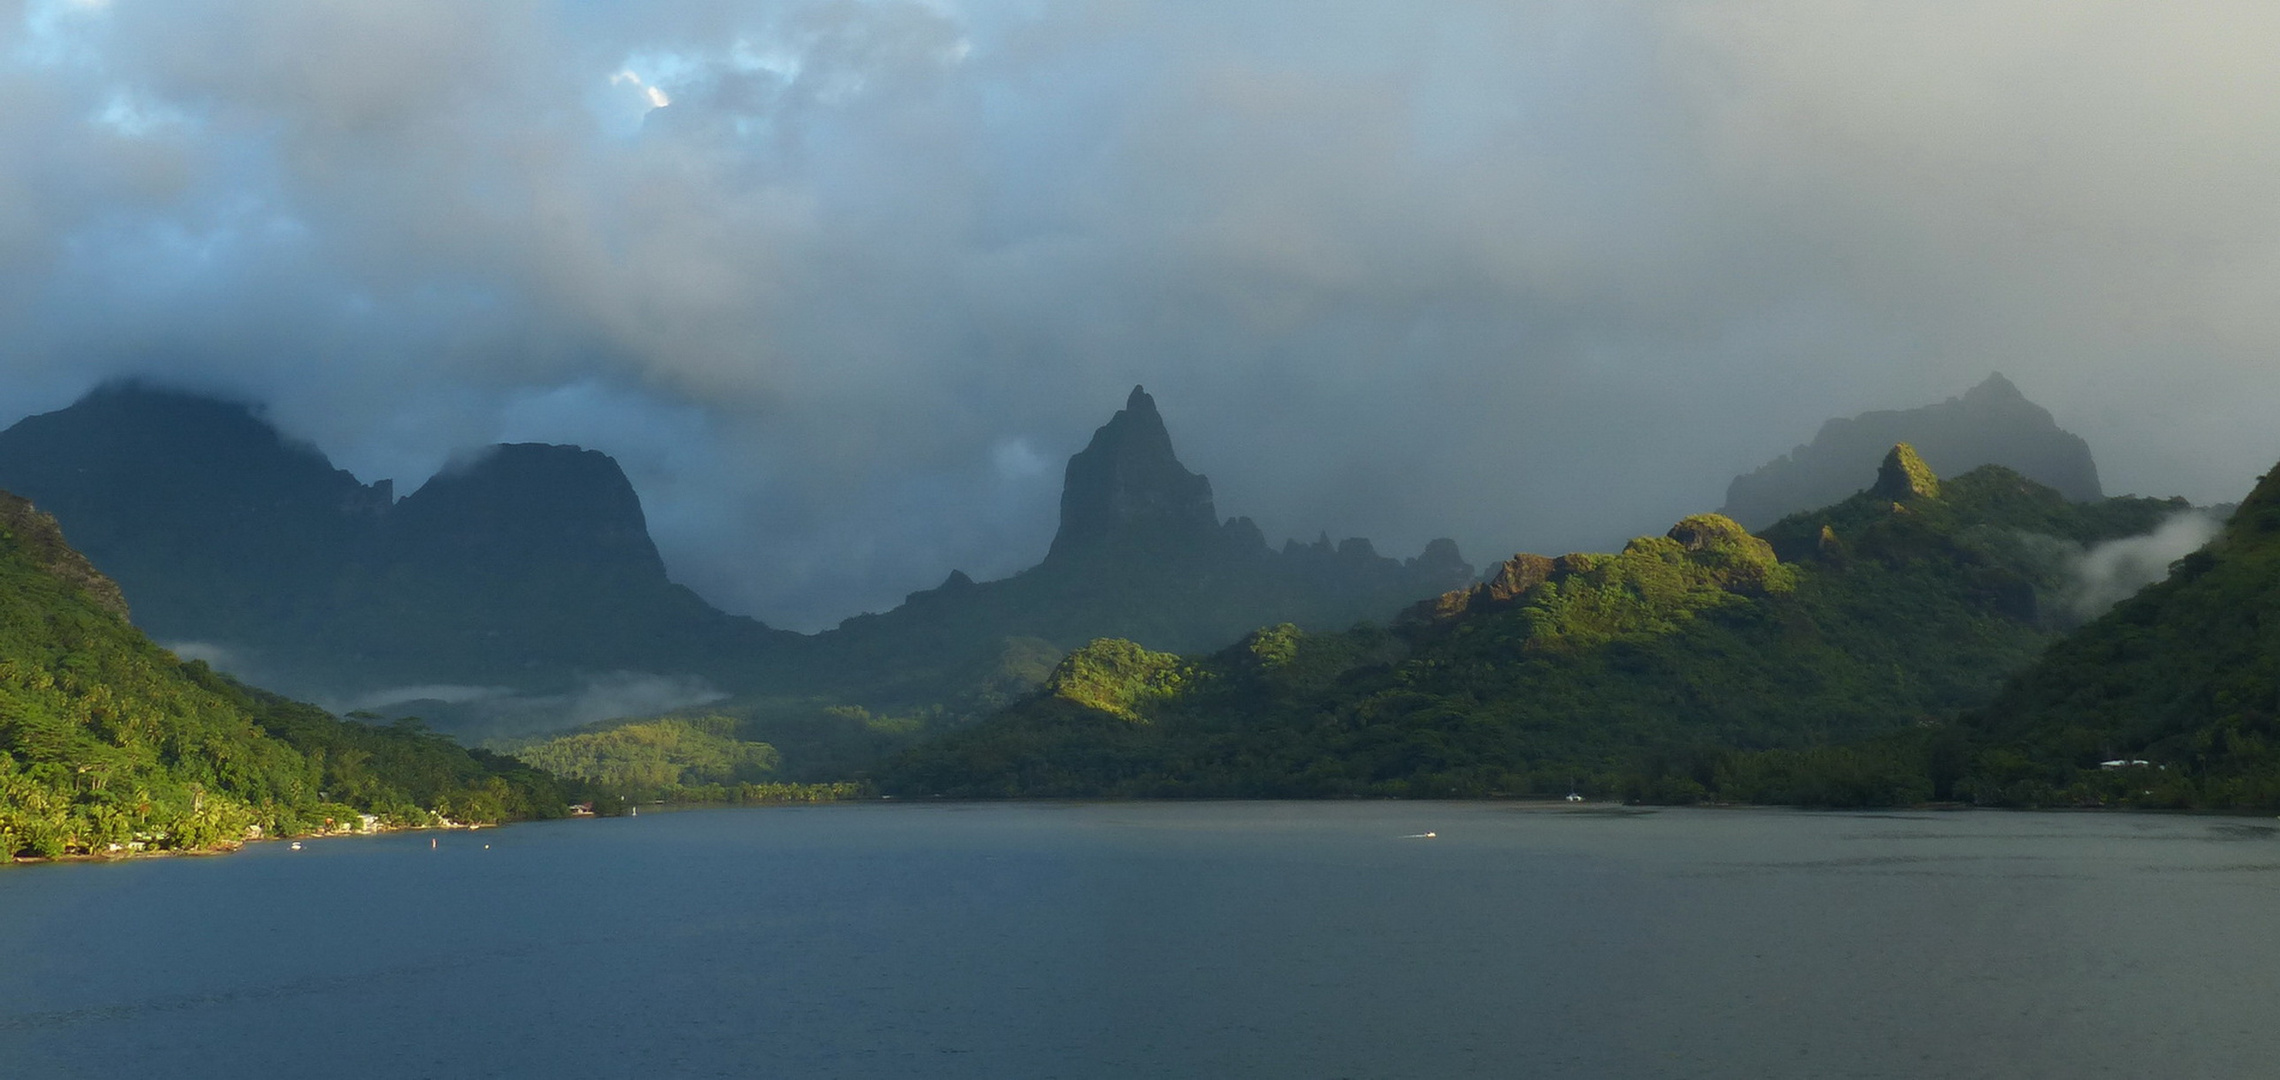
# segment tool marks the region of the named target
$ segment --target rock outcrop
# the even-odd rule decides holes
[[[1903,442],[1893,446],[1880,465],[1876,480],[1869,490],[1878,496],[1898,502],[1916,498],[1937,498],[1940,490],[1937,475],[1910,444]]]
[[[1136,385],[1125,404],[1067,464],[1061,502],[1060,525],[1047,559],[1064,559],[1081,552],[1194,546],[1221,530],[1208,478],[1188,471],[1177,459],[1168,433],[1152,397]]]
[[[1474,575],[1452,540],[1438,539],[1407,561],[1382,556],[1366,538],[1293,540],[1273,549],[1256,523],[1242,516],[1219,520],[1209,480],[1181,464],[1153,398],[1137,386],[1120,409],[1068,463],[1059,530],[1043,563],[1007,579],[976,584],[958,575],[940,587],[914,594],[897,610],[850,619],[816,641],[818,664],[893,673],[918,685],[946,670],[989,666],[1009,639],[1038,640],[1067,651],[1098,638],[1125,638],[1152,650],[1193,651],[1223,647],[1260,626],[1288,623],[1321,630],[1390,617],[1412,602],[1462,585]]]
[[[1752,529],[1762,529],[1788,514],[1835,503],[1856,492],[1860,480],[1895,443],[1909,443],[1933,471],[1955,476],[1984,464],[2001,464],[2080,503],[2103,497],[2096,466],[2084,441],[2058,427],[2048,411],[2026,399],[2010,381],[1996,373],[1961,397],[1913,410],[1871,412],[1825,423],[1813,441],[1731,482],[1722,512]]]
[[[1772,547],[1721,514],[1692,515],[1675,524],[1662,538],[1635,539],[1620,556],[1573,552],[1556,558],[1521,552],[1502,563],[1487,580],[1416,603],[1402,613],[1398,623],[1408,626],[1431,625],[1520,605],[1542,586],[1590,576],[1614,561],[1650,550],[1650,545],[1663,545],[1663,554],[1697,564],[1708,571],[1715,586],[1741,594],[1760,595],[1784,580]]]
[[[0,491],[0,539],[14,546],[25,562],[77,589],[98,608],[124,619],[131,615],[119,586],[97,570],[90,561],[67,542],[54,518],[36,508],[30,501],[7,491]]]

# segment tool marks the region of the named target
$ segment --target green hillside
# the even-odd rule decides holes
[[[862,790],[859,784],[840,781],[813,783],[789,782],[779,774],[782,756],[773,745],[739,739],[740,722],[732,717],[712,715],[602,724],[518,747],[513,753],[524,762],[587,785],[598,811],[608,812],[628,802],[820,802],[856,797]]]
[[[926,732],[955,726],[1031,691],[1063,653],[1098,636],[1126,637],[1163,650],[1219,648],[1260,623],[1286,621],[1324,630],[1378,617],[1472,577],[1453,542],[1439,539],[1410,559],[1387,558],[1361,537],[1273,546],[1248,518],[1219,518],[1208,479],[1182,466],[1154,400],[1138,387],[1066,466],[1060,530],[1042,563],[1002,579],[978,582],[956,570],[889,611],[857,615],[818,635],[801,635],[721,612],[669,577],[635,487],[610,456],[570,446],[504,443],[454,461],[400,500],[390,480],[366,484],[270,424],[258,406],[132,382],[103,385],[66,409],[26,418],[0,432],[0,486],[27,495],[60,520],[89,558],[136,597],[138,625],[163,642],[197,645],[217,666],[293,694],[412,710],[469,739],[515,738],[568,727],[561,704],[611,675],[673,687],[673,697],[737,718],[743,737],[777,746],[788,778],[834,779],[869,767]],[[436,686],[496,688],[499,692],[428,700],[411,695]]]
[[[1977,746],[1970,792],[1985,801],[2211,807],[2280,807],[2280,468],[2264,477],[2211,545],[2175,563],[2167,580],[2146,588],[2055,646],[1964,725]]]
[[[567,799],[553,778],[510,759],[465,749],[410,722],[379,727],[339,720],[320,710],[239,685],[198,663],[183,664],[133,627],[118,589],[66,543],[54,520],[16,496],[0,492],[0,856],[224,848],[252,836],[298,835],[356,825],[366,813],[389,823],[425,824],[436,815],[473,822],[560,815]]]
[[[2147,532],[2181,504],[2133,497],[2078,504],[2003,467],[1984,467],[1943,483],[1904,445],[1889,454],[1874,487],[1823,511],[1790,517],[1755,537],[1720,515],[1699,515],[1613,554],[1514,557],[1487,583],[1422,604],[1394,626],[1314,635],[1279,626],[1213,655],[1181,658],[1102,641],[1069,657],[1040,694],[986,722],[910,752],[884,773],[881,787],[894,793],[968,795],[1269,796],[1563,794],[1572,789],[1675,800],[1706,795],[1737,779],[1717,772],[1723,756],[1754,751],[1817,752],[1936,722],[1987,701],[2057,635],[2057,620],[2044,614],[2068,582],[2051,539],[2085,543]]]

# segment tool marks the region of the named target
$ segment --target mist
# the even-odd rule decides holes
[[[2150,533],[2099,543],[2079,552],[2070,562],[2073,577],[2064,600],[2074,617],[2087,621],[2151,584],[2168,577],[2170,564],[2207,545],[2222,530],[2223,522],[2213,514],[2189,510],[2170,517]]]
[[[367,711],[389,717],[413,714],[460,731],[474,731],[489,739],[508,738],[562,730],[614,719],[655,716],[725,699],[730,696],[697,676],[618,671],[581,676],[576,686],[556,693],[519,693],[508,686],[414,685],[379,689],[349,696],[313,694],[320,703],[344,715]]]
[[[0,422],[65,405],[101,379],[132,375],[249,400],[367,481],[391,476],[405,492],[457,454],[492,441],[574,442],[616,455],[636,484],[672,574],[724,608],[810,630],[964,571],[985,579],[1034,563],[1051,538],[1062,463],[1140,382],[1157,396],[1184,460],[1272,538],[1363,535],[1404,556],[1447,534],[1478,564],[1521,550],[1602,549],[1719,503],[1727,480],[1807,439],[1826,417],[1940,401],[1999,369],[2090,444],[2111,491],[2235,500],[2280,454],[2267,422],[2280,402],[2280,206],[2268,194],[2280,157],[2280,9],[2254,4],[1468,2],[1350,5],[1255,2],[592,2],[0,0]]]
[[[723,700],[730,695],[698,676],[620,670],[580,675],[574,685],[548,693],[527,693],[505,685],[420,684],[348,690],[296,681],[291,672],[275,669],[256,651],[216,642],[172,641],[161,645],[183,661],[201,661],[259,686],[292,686],[293,692],[338,714],[371,713],[390,718],[410,715],[496,738],[565,729],[624,717],[653,716]]]

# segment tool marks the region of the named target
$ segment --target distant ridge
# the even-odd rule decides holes
[[[1897,443],[1910,443],[1934,473],[1953,476],[1985,464],[2001,464],[2080,503],[2103,498],[2096,466],[2085,441],[2059,427],[2049,412],[2029,400],[1999,372],[1958,398],[1915,409],[1875,411],[1827,421],[1812,441],[1731,482],[1722,513],[1750,528],[1760,530],[1787,515],[1837,502],[1859,490],[1859,478],[1873,473],[1880,459]]]
[[[286,439],[251,406],[158,387],[119,382],[0,432],[0,482],[52,509],[94,563],[135,598],[135,620],[148,632],[235,673],[301,695],[416,711],[447,726],[491,725],[508,710],[518,731],[557,721],[527,712],[618,676],[658,677],[689,701],[717,691],[816,709],[843,704],[934,716],[1030,689],[1064,651],[1101,636],[1124,636],[1160,649],[1219,647],[1259,625],[1285,622],[1325,629],[1389,618],[1411,602],[1465,584],[1474,572],[1446,538],[1406,561],[1383,557],[1363,538],[1270,546],[1253,521],[1218,517],[1209,480],[1181,465],[1154,399],[1140,386],[1067,464],[1060,527],[1042,564],[1002,581],[976,582],[956,569],[891,612],[856,617],[818,636],[799,635],[718,611],[667,576],[636,492],[614,460],[598,450],[530,443],[492,446],[461,459],[400,500],[388,480],[364,485],[312,447]],[[847,721],[806,716],[820,730]],[[627,704],[653,714],[672,704]]]
[[[1720,798],[1819,805],[1893,805],[1956,796],[1969,770],[2009,770],[2017,755],[1953,756],[1935,769],[1843,748],[1867,739],[1949,739],[1939,720],[1990,701],[2008,676],[2032,664],[2058,634],[2043,612],[2074,580],[2049,552],[2146,534],[2184,508],[2183,502],[2124,497],[2083,505],[1998,464],[1943,478],[1907,443],[1885,446],[1852,478],[1856,493],[1753,534],[1722,514],[1697,514],[1609,553],[1516,554],[1485,580],[1416,604],[1395,624],[1322,633],[1271,625],[1219,650],[1182,655],[1104,639],[1068,654],[1034,696],[909,751],[876,775],[883,792],[916,797],[1472,797],[1586,794],[1660,803]],[[2243,567],[2228,623],[2213,595],[2179,624],[2179,644],[2226,658],[2198,696],[2244,719],[2221,736],[2272,761],[2272,629],[2249,626],[2275,595],[2276,542]],[[2130,701],[2097,681],[2103,654],[2051,686],[2141,726],[2179,708],[2173,682],[2139,678],[2151,691]],[[2110,652],[2126,655],[2159,640],[2117,625]],[[2047,745],[2100,754],[2061,719]],[[2204,752],[2209,738],[2144,754]],[[2148,660],[2189,674],[2187,657]],[[2229,653],[2206,647],[2227,634]]]
[[[0,486],[22,492],[56,515],[92,561],[135,598],[135,621],[154,637],[209,652],[225,667],[297,694],[342,698],[402,685],[460,685],[494,694],[561,690],[585,673],[632,671],[736,679],[760,669],[771,648],[799,637],[717,611],[669,578],[648,533],[638,497],[613,459],[594,450],[538,444],[493,446],[440,473],[400,502],[388,480],[363,485],[312,447],[288,441],[247,405],[141,384],[115,382],[62,410],[27,418],[0,434]]]
[[[1219,518],[1208,479],[1181,464],[1153,397],[1136,385],[1123,405],[1066,465],[1060,526],[1042,563],[1006,579],[976,583],[956,571],[937,589],[914,593],[903,606],[882,614],[857,616],[818,637],[817,657],[871,671],[877,686],[901,681],[914,696],[955,670],[986,671],[1010,650],[1057,654],[1103,636],[1130,638],[1151,648],[1185,650],[1219,648],[1261,625],[1288,622],[1322,630],[1391,617],[1418,598],[1461,586],[1474,574],[1450,539],[1437,539],[1408,561],[1384,557],[1363,537],[1270,547],[1258,526],[1246,517]],[[1027,682],[1043,677],[1043,668],[1032,664]]]

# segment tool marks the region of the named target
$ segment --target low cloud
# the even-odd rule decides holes
[[[2171,564],[2208,544],[2222,528],[2222,520],[2209,512],[2194,510],[2173,515],[2150,533],[2103,542],[2080,551],[2071,561],[2072,584],[2064,598],[2069,613],[2082,620],[2092,619],[2150,584],[2166,579]]]
[[[446,685],[412,685],[379,690],[329,704],[338,711],[365,711],[391,716],[413,709],[443,705],[447,726],[494,733],[550,731],[613,719],[656,715],[724,699],[729,696],[699,677],[620,671],[582,677],[574,690],[551,694],[519,694],[506,687]]]
[[[388,688],[362,694],[335,705],[338,710],[344,712],[381,712],[415,702],[439,702],[450,705],[464,705],[507,700],[514,696],[510,687],[442,684],[423,684]]]
[[[562,717],[563,726],[575,726],[611,719],[656,715],[724,699],[727,695],[697,676],[664,676],[622,671],[583,679],[581,687],[572,693],[540,698],[516,699],[533,712],[549,712]]]

